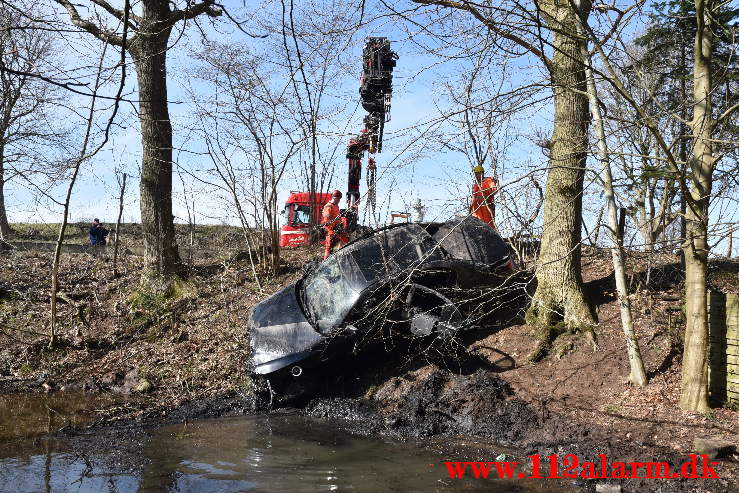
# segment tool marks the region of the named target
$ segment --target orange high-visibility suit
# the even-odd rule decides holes
[[[493,195],[497,192],[497,185],[495,181],[492,177],[484,177],[480,186],[476,182],[472,188],[472,200],[470,210],[471,215],[485,222],[494,228],[496,227],[494,221],[495,211],[493,199]]]
[[[345,226],[340,215],[340,208],[329,201],[324,207],[322,211],[322,223],[326,231],[325,248],[323,259],[325,260],[330,255],[332,247],[338,242],[342,246],[349,242],[349,238],[345,230]]]

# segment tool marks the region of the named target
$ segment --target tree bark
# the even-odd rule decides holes
[[[4,177],[4,169],[2,153],[0,150],[0,239],[6,239],[13,231],[9,224],[6,212],[4,189],[5,182]]]
[[[551,151],[544,203],[544,221],[540,256],[537,268],[537,289],[527,314],[527,322],[538,329],[539,346],[529,357],[533,361],[541,358],[546,347],[560,330],[585,331],[594,342],[595,315],[584,294],[580,262],[581,257],[582,195],[588,138],[589,110],[586,92],[585,66],[582,54],[584,39],[577,34],[578,16],[569,3],[547,0],[539,4],[545,19],[553,34],[553,55],[550,70],[554,90],[555,110],[553,134],[550,143]],[[587,19],[588,5],[582,16]]]
[[[686,269],[686,307],[687,319],[685,333],[681,388],[680,407],[687,410],[703,412],[709,410],[708,397],[707,358],[708,342],[707,279],[709,246],[707,242],[709,214],[709,206],[715,160],[711,141],[715,124],[712,113],[711,93],[712,89],[711,59],[713,48],[713,42],[710,24],[710,16],[713,5],[713,0],[695,0],[697,27],[695,40],[693,81],[694,87],[694,102],[691,126],[693,138],[693,155],[691,161],[692,181],[686,216],[686,237],[682,247]]]
[[[602,179],[608,210],[608,220],[612,246],[611,250],[623,331],[625,338],[630,367],[630,373],[629,380],[634,384],[642,387],[647,384],[647,378],[637,338],[635,334],[625,272],[625,257],[623,247],[623,223],[625,219],[625,209],[621,208],[621,222],[618,217],[610,162],[602,115],[600,109],[596,87],[591,68],[592,62],[586,46],[583,46],[583,58],[587,63],[586,73],[587,89],[597,139],[598,153],[602,166]]]
[[[687,104],[682,104],[680,112],[681,121],[680,119],[679,129],[681,137],[679,143],[679,158],[683,170],[687,169],[688,143],[687,137],[683,137],[687,134],[687,128],[684,122],[687,118]],[[681,101],[688,101],[688,92],[686,87],[687,69],[687,52],[685,43],[681,41],[680,46],[681,53],[680,58],[680,74],[685,76],[680,76],[680,93]],[[682,245],[686,238],[687,232],[686,214],[687,210],[687,199],[684,192],[680,191],[680,241]],[[682,270],[686,269],[684,250],[680,249],[680,261]]]
[[[142,155],[140,189],[140,208],[145,250],[144,260],[147,268],[166,275],[177,273],[182,266],[175,238],[174,218],[172,212],[172,128],[168,111],[166,69],[167,42],[171,31],[171,27],[162,27],[169,14],[166,2],[144,2],[142,7],[142,22],[135,40],[131,42],[129,49],[133,56],[136,69],[140,100],[139,111],[143,151]]]

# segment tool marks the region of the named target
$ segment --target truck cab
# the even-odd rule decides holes
[[[309,243],[310,228],[311,208],[314,207],[313,214],[314,224],[318,225],[321,221],[321,212],[324,205],[331,200],[331,195],[327,193],[320,193],[314,194],[314,200],[311,200],[311,194],[307,192],[303,192],[291,191],[282,213],[284,222],[280,230],[280,247],[295,247]]]

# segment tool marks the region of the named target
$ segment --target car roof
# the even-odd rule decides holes
[[[508,246],[495,229],[484,222],[472,216],[457,218],[441,224],[431,233],[434,239],[453,258],[491,266],[497,265],[503,262],[507,262],[509,253]]]

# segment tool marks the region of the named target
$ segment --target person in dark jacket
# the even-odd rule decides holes
[[[110,232],[101,225],[98,218],[95,218],[90,228],[89,233],[89,239],[91,245],[106,245],[106,238]]]

